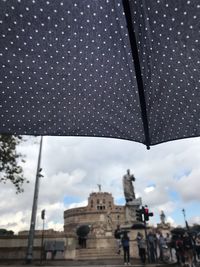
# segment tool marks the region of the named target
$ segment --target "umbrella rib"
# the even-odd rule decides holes
[[[138,54],[136,38],[134,28],[133,21],[132,23],[131,10],[129,0],[123,0],[123,4],[127,25],[130,42],[132,55],[134,64],[136,77],[138,88],[140,103],[142,118],[144,131],[145,137],[145,142],[147,149],[150,149],[150,143],[149,128],[147,115],[146,104],[145,96],[141,70],[140,65],[139,54]]]

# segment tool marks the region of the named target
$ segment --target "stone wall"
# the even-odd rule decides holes
[[[27,247],[28,243],[28,237],[26,236],[13,236],[7,237],[3,236],[5,237],[0,237],[0,259],[20,259],[22,260],[26,258]],[[52,236],[45,236],[44,238],[44,242],[47,241],[64,241],[65,251],[62,253],[57,253],[56,259],[57,258],[63,259],[65,258],[70,259],[74,259],[75,257],[75,250],[77,245],[76,240],[72,237],[73,238],[62,236],[57,237],[54,235]],[[34,239],[33,259],[40,259],[41,253],[41,236],[37,236]]]
[[[6,237],[0,237],[0,259],[12,259],[25,260],[27,248],[28,240],[27,236],[23,235],[18,236]],[[74,260],[77,259],[79,248],[78,241],[77,237],[70,237],[62,236],[56,237],[55,235],[51,236],[44,236],[44,241],[64,241],[65,247],[65,251],[62,253],[57,253],[56,259],[70,259]],[[110,258],[115,257],[116,249],[116,239],[112,236],[102,236],[98,238],[88,237],[87,242],[87,249],[92,250],[94,255],[98,253],[101,249],[106,249],[110,254]],[[138,257],[137,247],[136,240],[135,242],[137,231],[133,230],[129,233],[130,235],[130,252],[132,257]],[[40,259],[41,253],[41,236],[35,236],[34,242],[33,259]]]

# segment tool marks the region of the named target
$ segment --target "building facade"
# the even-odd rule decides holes
[[[90,231],[89,236],[97,237],[102,236],[110,236],[116,228],[118,224],[124,223],[125,217],[125,207],[121,205],[115,205],[113,199],[112,194],[105,192],[94,192],[89,195],[88,201],[88,206],[84,207],[75,208],[64,211],[64,231],[66,235],[72,234],[76,235],[76,231],[79,226],[84,225],[89,225],[91,230]]]

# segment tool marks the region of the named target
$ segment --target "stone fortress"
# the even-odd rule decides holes
[[[115,205],[114,200],[111,193],[105,192],[101,192],[99,189],[99,192],[94,192],[89,195],[88,201],[88,205],[85,207],[75,208],[64,211],[64,232],[67,237],[74,237],[76,250],[76,259],[110,257],[116,257],[116,252],[114,235],[114,231],[118,224],[123,224],[125,220],[125,207],[121,205]],[[81,225],[89,225],[90,230],[86,238],[86,248],[82,250],[78,241],[77,230]]]
[[[104,257],[108,257],[112,258],[119,257],[116,253],[116,241],[114,237],[114,232],[118,225],[122,228],[130,230],[129,234],[131,238],[131,256],[137,256],[137,249],[136,238],[137,230],[131,230],[131,226],[135,223],[139,223],[136,220],[136,211],[141,204],[141,199],[136,199],[132,182],[135,181],[135,177],[131,175],[128,169],[127,172],[123,177],[123,186],[126,203],[125,205],[115,205],[113,197],[111,193],[101,191],[101,185],[99,185],[99,192],[94,192],[89,195],[88,204],[86,207],[75,208],[64,211],[64,231],[66,235],[70,234],[77,238],[77,229],[82,225],[89,225],[90,230],[86,238],[86,246],[84,250],[79,249],[79,244],[77,244],[76,256],[78,259],[83,258],[90,258],[94,257],[99,258]]]
[[[88,205],[85,207],[75,208],[64,211],[64,231],[66,234],[72,232],[76,234],[76,230],[79,225],[83,224],[90,225],[91,228],[90,235],[95,237],[99,237],[112,236],[113,234],[113,230],[116,228],[117,224],[122,224],[125,220],[125,206],[114,205],[114,200],[111,193],[105,192],[94,192],[89,195],[88,201]]]
[[[141,204],[141,199],[136,199],[132,182],[135,178],[128,170],[126,175],[124,175],[123,180],[124,193],[126,201],[126,205],[115,205],[113,197],[111,193],[101,191],[101,185],[99,185],[99,191],[90,193],[87,206],[83,207],[69,209],[64,211],[64,232],[59,232],[51,230],[45,230],[44,235],[44,241],[48,246],[43,248],[45,255],[52,259],[52,253],[54,258],[61,259],[72,259],[76,260],[91,259],[121,258],[122,256],[116,254],[116,241],[114,237],[114,232],[118,225],[129,230],[130,240],[130,251],[132,257],[138,257],[136,238],[138,230],[131,229],[131,227],[135,222],[137,225],[136,216],[136,209],[138,209]],[[24,231],[15,236],[6,236],[0,237],[0,258],[5,258],[25,259],[28,236],[28,231]],[[41,241],[42,231],[35,230],[35,234],[33,254],[33,259],[39,259],[41,251]],[[80,243],[80,238],[77,233],[78,228],[88,226],[89,231],[85,236],[85,243],[84,250]],[[166,225],[163,218],[159,226],[160,230],[169,231],[171,225]],[[55,249],[56,245],[63,243],[62,249]],[[138,231],[142,232],[145,230],[141,229]]]

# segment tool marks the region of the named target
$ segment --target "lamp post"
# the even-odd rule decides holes
[[[187,220],[186,219],[186,215],[184,207],[182,210],[183,214],[186,227],[187,230],[189,230],[189,226]]]
[[[184,221],[186,221],[185,209],[183,207],[182,212],[184,217]]]
[[[45,218],[45,210],[42,210],[41,214],[41,218],[43,221],[42,235],[41,242],[41,251],[40,260],[40,264],[42,264],[43,255],[43,251],[44,239],[44,232]]]
[[[36,176],[34,193],[33,202],[31,219],[30,228],[28,239],[28,244],[26,258],[26,263],[29,264],[32,262],[33,256],[33,246],[35,230],[35,225],[37,212],[37,208],[39,189],[39,182],[41,177],[43,177],[43,175],[41,173],[42,170],[40,166],[41,162],[41,156],[42,148],[43,138],[41,135],[40,144],[38,159]]]

